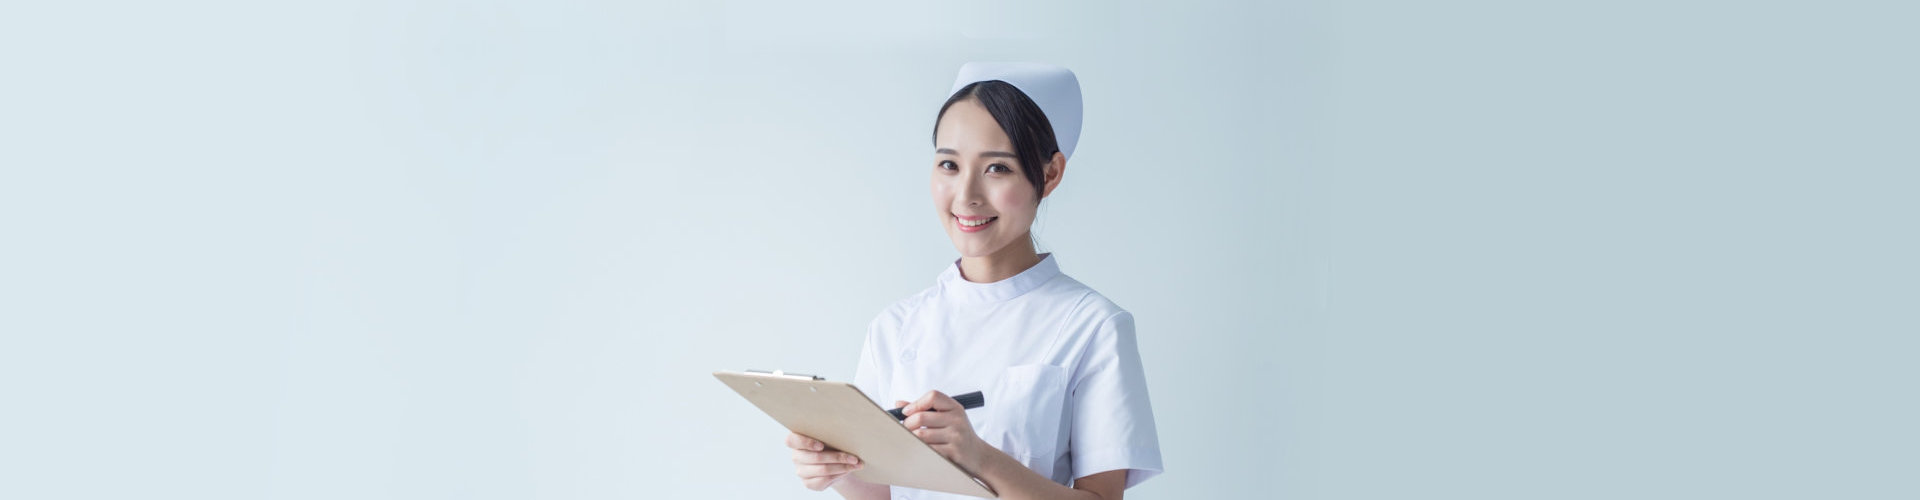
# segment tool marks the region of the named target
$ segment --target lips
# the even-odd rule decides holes
[[[982,231],[992,223],[997,221],[998,217],[978,217],[962,216],[955,213],[955,222],[957,227],[964,232],[975,232]]]

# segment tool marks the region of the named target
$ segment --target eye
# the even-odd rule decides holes
[[[945,170],[957,170],[957,165],[953,161],[949,160],[943,160],[938,162],[936,167]]]
[[[997,164],[992,164],[986,169],[990,173],[1011,173],[1011,169],[1005,165],[995,163]]]

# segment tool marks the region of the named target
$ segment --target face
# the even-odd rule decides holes
[[[1034,186],[1026,179],[1023,168],[1013,153],[1011,141],[988,111],[975,99],[953,103],[937,123],[932,173],[931,192],[936,215],[962,257],[985,257],[1027,238],[1039,204]]]

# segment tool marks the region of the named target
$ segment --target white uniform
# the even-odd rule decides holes
[[[994,283],[972,283],[961,278],[956,262],[940,275],[935,286],[892,305],[872,322],[853,382],[885,408],[897,400],[913,402],[932,389],[951,395],[983,390],[985,406],[966,412],[981,439],[1057,483],[1067,485],[1073,479],[1111,470],[1128,469],[1128,488],[1162,472],[1157,435],[1130,314],[1085,285],[1061,273],[1050,253],[1037,265],[1013,277]],[[917,489],[893,486],[893,499],[967,498]]]

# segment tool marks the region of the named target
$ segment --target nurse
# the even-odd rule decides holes
[[[1059,186],[1080,132],[1081,102],[1077,78],[1063,67],[1029,63],[970,63],[962,67],[951,94],[936,116],[929,173],[934,214],[960,255],[937,276],[934,286],[887,307],[870,325],[853,382],[866,394],[905,409],[907,426],[924,442],[1008,499],[1121,499],[1124,490],[1162,472],[1155,425],[1130,313],[1061,271],[1055,255],[1037,253],[1030,232],[1040,202]],[[849,474],[863,467],[858,457],[832,450],[808,436],[793,434],[786,439],[804,486],[817,491],[831,487],[848,499],[967,498],[936,492],[866,483]],[[948,395],[983,390],[986,406],[968,411]]]

